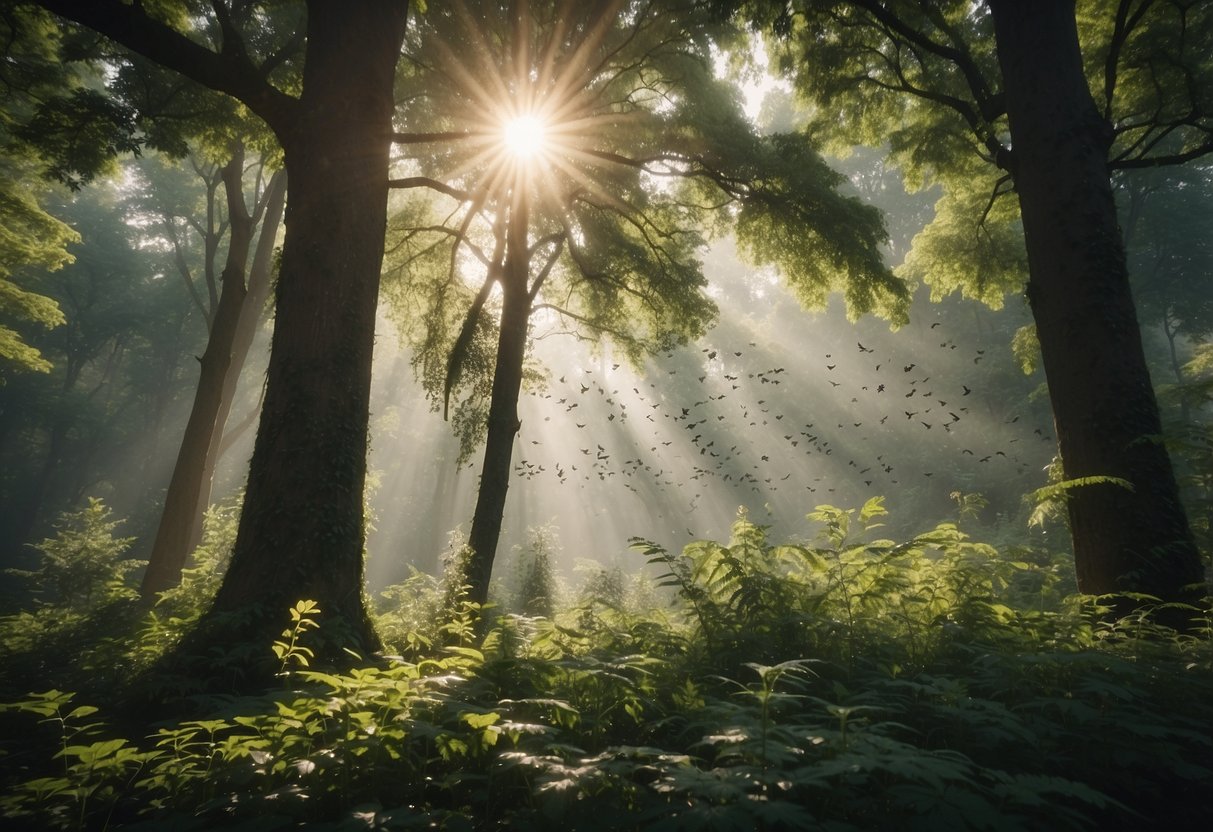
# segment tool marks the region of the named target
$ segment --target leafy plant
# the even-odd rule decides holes
[[[1110,619],[1113,599],[1078,596],[1044,605],[1023,580],[1051,574],[1051,565],[1010,560],[946,523],[899,543],[871,538],[886,516],[882,501],[855,510],[821,505],[810,515],[820,528],[816,541],[773,544],[764,528],[739,515],[727,545],[699,540],[675,556],[651,544],[639,544],[672,592],[661,608],[618,599],[619,581],[545,617],[483,615],[431,577],[414,574],[390,598],[428,603],[427,635],[400,636],[409,658],[380,659],[344,674],[319,665],[306,643],[319,611],[313,602],[298,601],[274,649],[285,686],[251,698],[201,697],[194,713],[141,733],[105,725],[99,711],[58,690],[18,697],[0,710],[6,755],[0,755],[1,809],[16,823],[46,829],[240,827],[511,829],[914,829],[1003,830],[1129,828],[1145,817],[1171,828],[1194,828],[1210,810],[1213,655],[1208,632],[1175,633],[1140,608],[1127,618]],[[385,607],[379,619],[403,631],[411,615]]]
[[[281,663],[279,675],[288,675],[288,666],[293,665],[303,668],[308,667],[315,654],[313,650],[300,644],[301,637],[308,630],[320,627],[315,617],[321,612],[316,602],[311,600],[300,600],[289,610],[291,624],[281,632],[281,639],[273,643],[272,650]]]
[[[123,557],[135,538],[116,538],[113,532],[122,521],[111,519],[111,510],[98,498],[89,498],[87,506],[77,511],[63,513],[56,524],[57,535],[32,546],[42,555],[40,566],[34,571],[8,570],[11,574],[31,581],[35,595],[43,606],[54,605],[61,609],[84,613],[110,602],[135,597],[126,576],[144,565],[143,561],[127,559]]]

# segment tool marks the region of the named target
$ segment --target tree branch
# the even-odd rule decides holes
[[[569,318],[598,332],[608,334],[626,343],[630,342],[635,343],[639,340],[632,334],[615,329],[563,308],[549,303],[541,303],[534,306],[531,311],[548,310],[561,316]]]
[[[955,65],[962,75],[973,96],[983,119],[991,123],[998,115],[999,96],[992,93],[986,81],[971,55],[965,50],[936,41],[892,12],[880,0],[853,0],[854,5],[866,11],[887,29],[887,34],[895,33],[908,43],[917,45],[923,49]],[[952,35],[953,42],[964,42],[945,26],[944,33]],[[938,27],[940,21],[927,14]]]
[[[281,48],[267,56],[260,68],[260,74],[263,79],[268,79],[270,74],[289,58],[303,48],[306,41],[306,32],[301,28],[293,34]]]
[[[529,299],[533,302],[543,284],[558,260],[564,248],[564,239],[563,235],[553,235],[555,246],[550,256],[536,277],[528,293]]]
[[[1117,78],[1120,53],[1129,36],[1154,1],[1144,0],[1135,13],[1128,15],[1132,0],[1120,0],[1117,11],[1113,33],[1110,41],[1108,54],[1105,61],[1105,80],[1104,87],[1105,101],[1104,118],[1112,121],[1112,106]]]
[[[1191,161],[1213,152],[1213,136],[1200,145],[1180,153],[1149,157],[1141,156],[1130,158],[1119,158],[1110,160],[1108,166],[1110,170],[1119,170],[1153,168],[1181,164]]]
[[[392,132],[391,140],[398,144],[415,144],[436,143],[450,141],[460,141],[475,137],[482,137],[488,134],[481,132],[459,131],[446,131],[442,132],[421,132],[417,133],[403,132]]]
[[[129,4],[116,0],[35,0],[36,4],[48,11],[92,29],[136,53],[213,90],[230,95],[246,105],[280,135],[289,129],[298,101],[269,84],[246,54],[218,53],[204,47],[180,32],[150,17],[139,3]]]
[[[496,282],[490,274],[483,283],[466,315],[459,334],[453,346],[448,360],[447,371],[444,382],[444,394],[443,415],[444,421],[448,420],[450,395],[461,374],[464,362],[483,308],[489,296],[492,285]]]
[[[388,180],[388,187],[398,189],[408,189],[424,187],[441,192],[461,202],[470,202],[474,198],[472,193],[454,187],[435,179],[421,176],[414,176]]]

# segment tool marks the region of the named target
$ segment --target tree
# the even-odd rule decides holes
[[[1088,593],[1144,592],[1166,600],[1191,599],[1186,587],[1202,581],[1201,566],[1160,436],[1158,409],[1145,364],[1109,179],[1112,170],[1185,162],[1213,150],[1213,112],[1208,101],[1212,15],[1206,6],[1164,2],[1089,2],[1078,16],[1073,2],[914,3],[849,0],[757,8],[757,17],[787,37],[782,59],[802,92],[823,109],[811,130],[836,141],[887,142],[893,157],[916,184],[938,183],[945,189],[933,223],[916,242],[903,272],[930,280],[938,267],[937,292],[960,290],[994,304],[1023,284],[1015,264],[1020,222],[1028,260],[1027,296],[1035,318],[1066,480],[1097,483],[1071,488],[1067,503],[1080,589]],[[1018,196],[1018,212],[1004,197],[1013,190]]]
[[[302,5],[228,2],[149,6],[112,0],[40,0],[39,6],[92,29],[137,54],[202,86],[229,95],[266,123],[282,147],[290,186],[280,272],[275,294],[276,317],[261,421],[254,449],[241,521],[230,567],[214,603],[194,637],[180,648],[183,654],[201,647],[271,642],[281,628],[280,618],[300,597],[317,600],[327,622],[328,654],[341,657],[338,643],[366,652],[377,644],[363,600],[363,500],[371,357],[384,236],[396,69],[408,11],[407,2],[372,0],[338,4],[313,0]],[[263,674],[268,668],[254,660],[252,670]]]
[[[485,602],[503,519],[531,328],[568,331],[581,337],[609,339],[632,362],[700,334],[714,313],[698,257],[709,232],[734,231],[753,262],[777,265],[805,301],[820,306],[832,289],[845,292],[853,315],[877,310],[897,319],[904,315],[905,291],[885,266],[878,248],[887,236],[877,211],[837,192],[843,178],[830,169],[802,135],[759,136],[743,115],[735,90],[714,77],[712,49],[736,34],[712,21],[706,10],[671,4],[481,2],[430,11],[416,29],[407,120],[438,128],[420,136],[406,136],[418,175],[392,180],[400,188],[427,188],[447,199],[421,220],[416,209],[403,215],[402,260],[416,273],[428,262],[428,281],[408,287],[428,306],[416,334],[422,378],[445,410],[456,395],[456,425],[468,440],[486,439],[479,492],[468,542],[470,599]],[[453,45],[475,43],[474,62]]]
[[[251,214],[244,194],[245,154],[243,144],[236,143],[225,165],[212,168],[207,184],[207,223],[204,229],[204,276],[210,304],[200,305],[209,329],[207,347],[199,359],[200,373],[195,397],[165,499],[165,504],[140,591],[147,599],[177,584],[187,557],[201,539],[203,515],[209,506],[212,477],[239,376],[247,356],[269,292],[273,248],[284,207],[286,184],[284,171],[273,172],[263,184],[264,160],[259,167]],[[200,302],[170,216],[166,221],[179,266],[195,300]],[[222,183],[227,208],[225,221],[216,225],[215,190]],[[216,281],[215,267],[218,245],[226,230],[227,248],[221,275]],[[253,253],[253,236],[259,224],[262,229]]]

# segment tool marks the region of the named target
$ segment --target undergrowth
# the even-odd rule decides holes
[[[265,648],[280,661],[280,687],[257,697],[198,696],[190,718],[140,728],[106,718],[105,687],[12,695],[1,711],[3,816],[12,829],[324,829],[985,830],[1205,828],[1213,802],[1213,664],[1207,608],[1202,631],[1178,633],[1155,624],[1148,604],[1130,618],[1109,621],[1110,599],[1063,595],[1064,582],[1053,562],[1008,559],[946,523],[902,543],[877,538],[883,505],[874,499],[857,511],[821,506],[810,516],[822,529],[812,543],[773,544],[762,527],[739,515],[728,542],[697,541],[676,554],[648,541],[633,541],[660,593],[603,571],[548,616],[483,612],[441,581],[419,573],[387,592],[379,611],[380,630],[398,655],[343,674],[311,665],[316,605],[306,599],[282,613],[283,636]],[[148,618],[127,618],[125,636],[88,641],[77,628],[78,666],[93,668],[123,651],[128,666],[143,666],[203,605],[182,590]],[[30,625],[27,617],[0,620],[8,654],[31,646],[8,638]],[[32,676],[7,680],[6,690],[58,678],[46,665],[25,664]],[[517,607],[556,595],[531,585]]]

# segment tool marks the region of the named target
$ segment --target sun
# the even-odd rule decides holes
[[[522,115],[511,118],[505,122],[503,130],[503,139],[506,150],[518,160],[529,160],[543,152],[547,143],[546,126],[542,119],[534,115]]]

